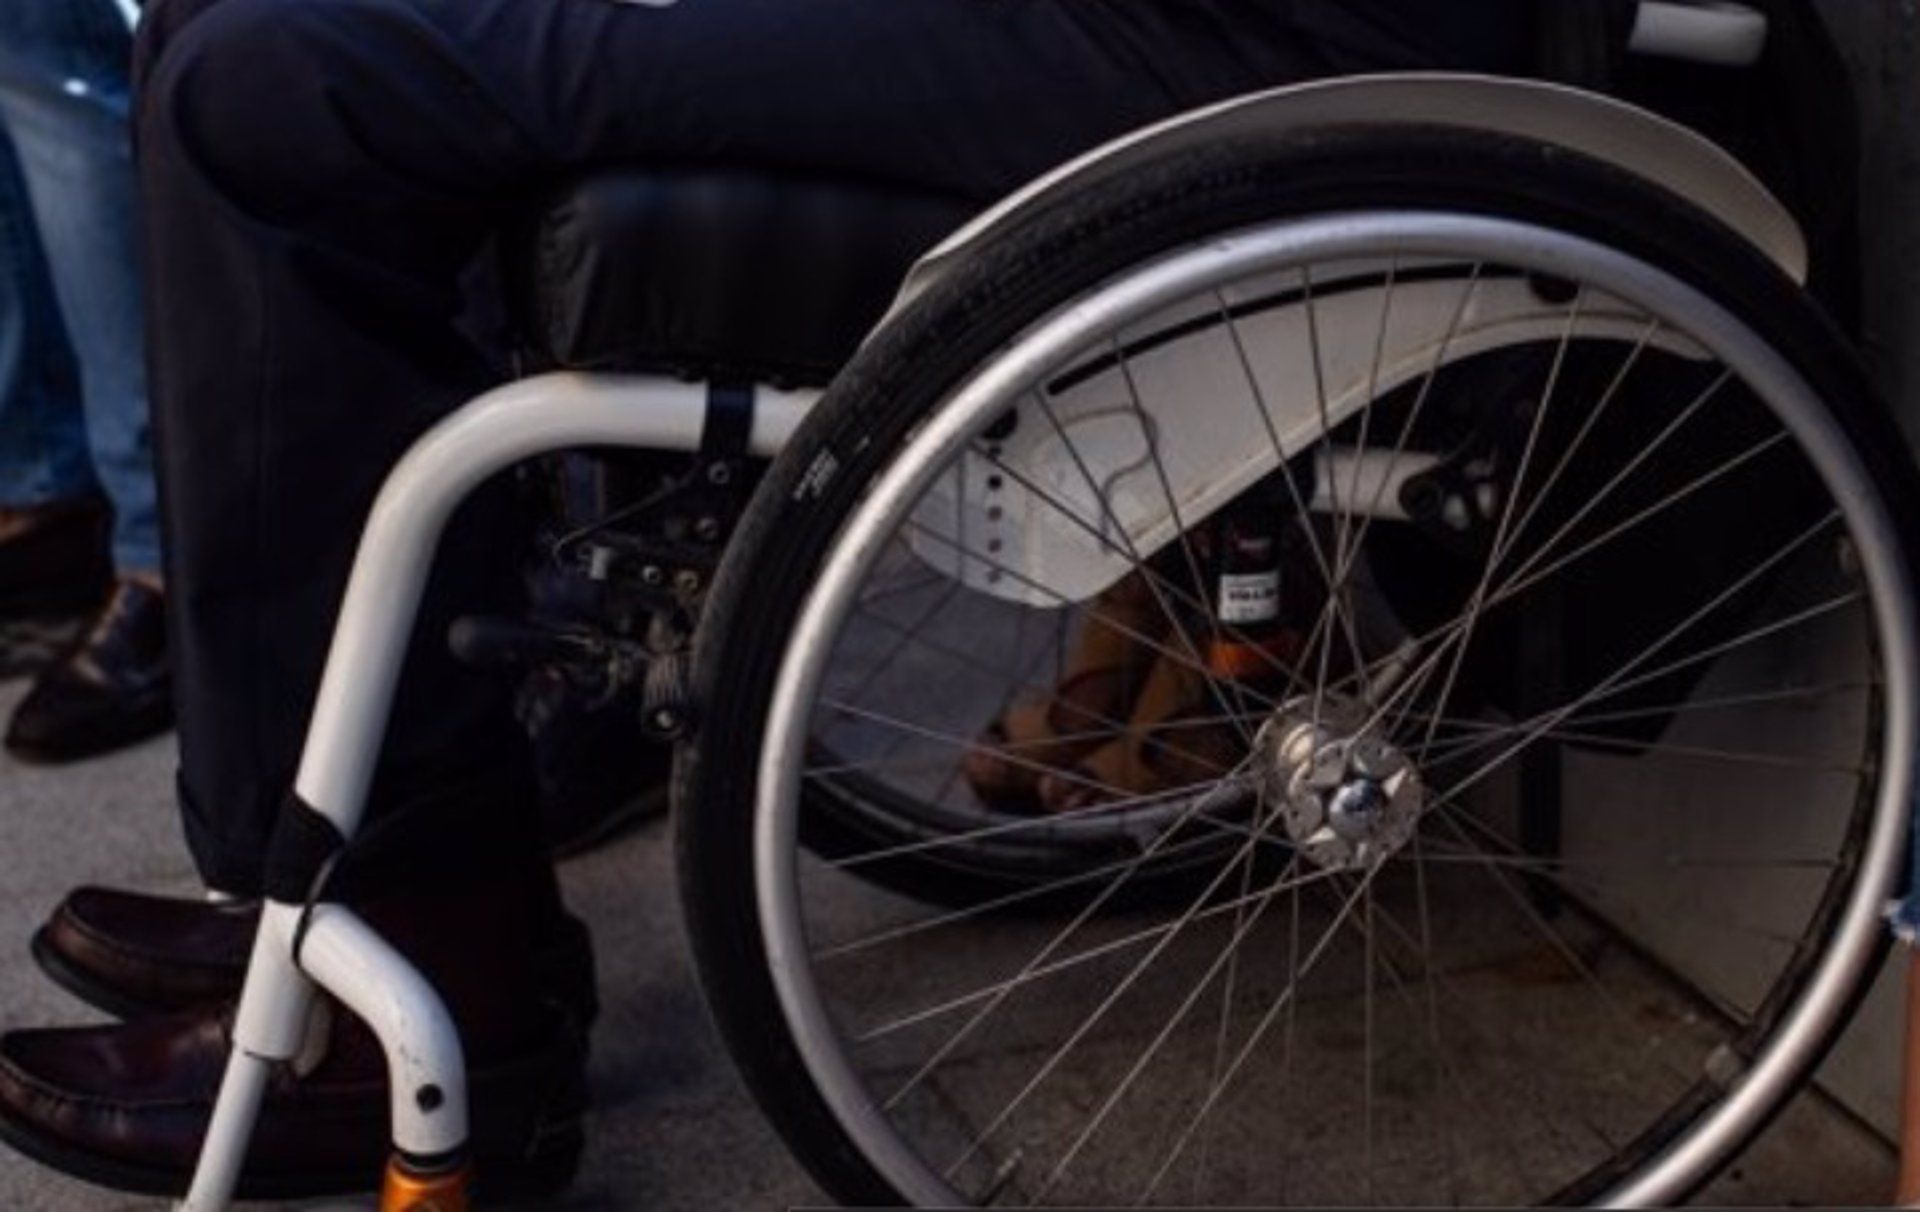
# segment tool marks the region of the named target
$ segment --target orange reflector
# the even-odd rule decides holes
[[[397,1156],[391,1159],[386,1169],[379,1208],[381,1212],[469,1212],[468,1188],[471,1175],[468,1167],[463,1165],[453,1170],[428,1174],[418,1174],[409,1169],[403,1160]]]

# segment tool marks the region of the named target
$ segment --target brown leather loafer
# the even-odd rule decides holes
[[[229,1003],[238,998],[259,917],[258,902],[217,902],[84,886],[68,895],[32,939],[32,953],[39,966],[54,982],[98,1009],[128,1019]],[[570,915],[561,919],[538,956],[544,992],[586,1027],[592,1025],[598,1011],[590,937],[583,923]]]
[[[19,1031],[0,1037],[0,1139],[45,1165],[98,1185],[149,1195],[184,1194],[207,1127],[229,1047],[229,1015],[204,1010],[115,1026]],[[301,1199],[377,1189],[389,1148],[386,1081],[377,1040],[351,1016],[338,1012],[325,1058],[302,1077],[283,1066],[269,1090],[238,1189],[242,1199]],[[473,1154],[480,1195],[499,1200],[539,1199],[564,1188],[577,1168],[585,1104],[583,1035],[563,1012],[554,1010],[540,1035],[498,1056],[474,1058],[469,1074]]]
[[[258,902],[225,902],[159,896],[84,886],[67,895],[31,942],[35,961],[58,984],[95,1007],[120,1017],[133,1018],[225,1003],[237,998],[259,917]]]
[[[89,497],[26,508],[0,508],[0,619],[83,613],[95,609],[106,595],[113,579],[108,545],[112,514],[102,497]]]
[[[76,645],[37,676],[34,685],[15,709],[4,738],[5,749],[20,761],[48,764],[80,761],[144,741],[171,729],[173,722],[172,685],[167,651],[165,594],[158,588],[135,579],[122,579]]]

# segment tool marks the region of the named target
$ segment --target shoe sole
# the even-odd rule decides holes
[[[174,721],[170,706],[128,723],[105,738],[85,743],[63,744],[43,744],[8,735],[4,743],[5,751],[24,764],[40,766],[58,766],[71,764],[116,752],[147,742],[172,730]]]
[[[81,1150],[0,1114],[0,1142],[44,1166],[93,1185],[130,1194],[177,1198],[184,1197],[192,1180],[190,1173],[107,1158]],[[550,1199],[572,1182],[584,1144],[584,1129],[578,1119],[543,1132],[531,1151],[517,1162],[511,1179],[477,1180],[474,1191],[476,1205]],[[355,1195],[379,1191],[384,1160],[368,1171],[278,1175],[249,1178],[243,1174],[232,1197],[237,1200],[283,1201]],[[480,1173],[488,1171],[484,1159],[475,1169]]]
[[[177,1198],[185,1196],[191,1176],[175,1171],[139,1165],[84,1152],[0,1115],[0,1141],[40,1164],[90,1184],[130,1194]],[[353,1194],[376,1189],[377,1183],[370,1187],[363,1176],[350,1179],[335,1175],[267,1180],[250,1183],[243,1180],[234,1198],[276,1200]]]

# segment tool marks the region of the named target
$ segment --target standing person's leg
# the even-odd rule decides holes
[[[113,558],[121,583],[78,647],[45,673],[17,710],[6,735],[9,749],[22,756],[51,761],[89,756],[154,735],[171,721],[159,569],[159,524],[146,393],[133,174],[127,126],[130,33],[114,0],[49,0],[0,10],[0,119],[16,144],[57,300],[79,372],[90,466],[114,509]]]
[[[0,617],[92,609],[105,590],[105,515],[87,454],[75,369],[48,280],[43,254],[13,145],[0,123]]]

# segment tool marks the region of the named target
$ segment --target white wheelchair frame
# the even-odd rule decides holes
[[[387,478],[364,530],[320,687],[295,785],[296,794],[350,840],[359,825],[421,594],[447,518],[479,483],[517,461],[571,447],[620,447],[692,452],[699,449],[710,416],[707,386],[649,377],[552,372],[503,386],[466,404],[421,438]],[[1807,250],[1790,216],[1743,168],[1707,140],[1638,109],[1576,90],[1534,82],[1439,74],[1356,77],[1278,89],[1191,113],[1112,143],[1053,172],[982,216],[925,257],[906,278],[900,301],[909,301],[974,248],[1062,190],[1125,173],[1174,149],[1243,135],[1405,120],[1514,134],[1610,162],[1685,198],[1742,234],[1796,279],[1804,279]],[[457,1031],[443,1001],[410,963],[345,906],[268,903],[263,911],[233,1032],[234,1047],[191,1187],[180,1209],[209,1212],[229,1206],[273,1068],[301,1054],[325,991],[367,1022],[381,1042],[387,1059],[395,1162],[444,1161],[455,1197],[469,1127],[465,1066]],[[764,459],[780,452],[818,395],[756,388],[748,452]],[[400,1193],[392,1166],[384,1209],[415,1206]]]

